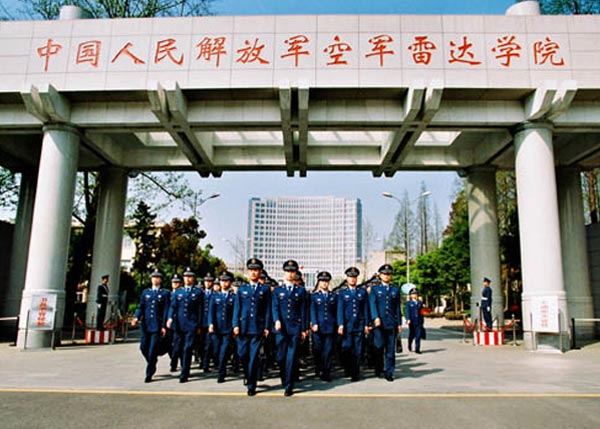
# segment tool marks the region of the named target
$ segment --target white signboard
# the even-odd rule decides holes
[[[54,320],[56,312],[56,308],[57,294],[49,293],[44,293],[42,294],[36,294],[32,296],[31,306],[29,316],[28,325],[28,329],[33,330],[52,330],[54,326]]]
[[[536,297],[532,297],[531,301],[532,323],[532,331],[536,332],[551,333],[560,333],[559,321],[558,298],[557,296],[538,296]]]

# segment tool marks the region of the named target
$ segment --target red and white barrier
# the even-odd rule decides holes
[[[110,343],[114,340],[115,336],[115,331],[112,329],[103,331],[99,331],[92,329],[86,329],[85,338],[85,344],[106,344]]]
[[[503,345],[505,337],[504,334],[504,330],[491,330],[489,331],[477,331],[473,332],[474,344],[478,345],[487,346],[496,346]]]

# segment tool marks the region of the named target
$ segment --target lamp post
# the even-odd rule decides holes
[[[410,285],[410,246],[408,228],[408,206],[413,202],[431,195],[431,191],[425,191],[415,198],[411,200],[407,201],[407,203],[404,207],[405,236],[405,241],[406,247],[405,251],[406,263],[406,283]],[[383,192],[382,195],[387,198],[395,199],[401,206],[403,202],[396,196],[389,192]]]
[[[212,199],[218,198],[221,194],[219,193],[214,193],[209,196],[205,198],[201,198],[201,192],[196,192],[198,193],[194,193],[194,194],[192,202],[192,206],[194,218],[198,219],[197,218],[197,211],[199,207],[208,201]]]

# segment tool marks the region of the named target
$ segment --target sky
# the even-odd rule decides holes
[[[362,200],[363,218],[371,223],[379,240],[374,243],[374,248],[379,249],[392,228],[394,217],[399,207],[397,201],[381,196],[382,192],[388,192],[401,197],[406,189],[411,198],[417,198],[423,181],[431,192],[430,202],[438,208],[443,224],[446,224],[458,177],[454,172],[399,172],[392,178],[374,178],[367,172],[330,173],[309,171],[306,178],[287,178],[285,173],[224,173],[221,178],[201,179],[197,173],[186,173],[187,177],[194,188],[203,190],[203,195],[220,194],[219,198],[209,200],[200,208],[201,226],[209,234],[202,244],[211,243],[214,249],[213,253],[231,263],[237,259],[230,243],[238,238],[245,239],[247,231],[248,200],[253,197],[304,196],[327,195]],[[458,1],[442,0],[277,0],[216,0],[212,9],[216,15],[299,14],[502,14],[513,4],[515,0],[462,0]],[[173,216],[188,216],[192,213],[174,210],[163,214],[164,221]],[[17,0],[0,0],[9,10],[18,4]]]

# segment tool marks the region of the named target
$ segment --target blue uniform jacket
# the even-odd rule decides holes
[[[282,325],[281,334],[296,335],[308,329],[307,313],[306,309],[307,301],[307,293],[305,288],[301,287],[293,287],[291,292],[284,286],[279,286],[274,289],[272,297],[272,314],[273,322],[280,321]]]
[[[406,319],[411,322],[412,325],[422,325],[424,322],[424,318],[422,313],[423,305],[422,301],[416,300],[410,300],[406,303],[406,307],[405,315]]]
[[[239,327],[241,335],[257,335],[262,334],[265,329],[271,330],[271,295],[270,288],[264,285],[258,284],[253,292],[250,284],[246,284],[239,287],[238,292],[235,296],[233,319],[233,328]]]
[[[172,328],[179,331],[188,332],[194,331],[202,326],[203,304],[203,294],[202,290],[193,286],[189,292],[185,291],[185,287],[181,287],[172,294],[168,318],[173,319]]]
[[[325,298],[325,294],[321,291],[315,293],[311,295],[310,314],[310,319],[313,326],[318,324],[318,332],[324,334],[332,334],[337,332],[337,311],[338,297],[335,293],[327,292],[327,298]]]
[[[137,308],[134,317],[139,320],[141,320],[141,327],[144,332],[155,333],[160,331],[165,326],[168,314],[170,296],[169,292],[163,289],[159,288],[155,290],[148,288],[143,291]]]
[[[213,325],[214,331],[215,334],[224,335],[232,333],[233,315],[235,296],[232,292],[228,292],[226,297],[223,292],[212,292],[210,300],[208,314],[208,325]]]
[[[371,321],[373,321],[377,318],[381,318],[381,326],[384,329],[395,329],[402,324],[401,299],[400,288],[391,285],[387,286],[383,285],[373,286],[369,295],[369,299],[371,315]]]
[[[338,297],[337,318],[338,327],[343,325],[345,334],[362,332],[367,324],[368,314],[368,296],[365,288],[347,288],[341,290]]]
[[[492,291],[491,287],[486,287],[484,286],[482,291],[481,300],[481,306],[485,311],[487,307],[491,308],[492,304]]]
[[[202,327],[204,328],[208,327],[209,323],[208,318],[209,320],[209,307],[211,300],[212,297],[214,293],[214,289],[212,288],[207,290],[203,290],[204,296],[203,306],[203,310]]]

